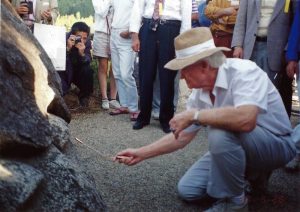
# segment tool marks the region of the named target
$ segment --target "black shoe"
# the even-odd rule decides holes
[[[133,129],[136,130],[142,129],[144,126],[149,125],[149,123],[142,122],[140,121],[136,121],[133,126]]]
[[[170,126],[169,124],[161,124],[161,129],[162,127],[163,132],[168,133],[172,132],[171,131]]]

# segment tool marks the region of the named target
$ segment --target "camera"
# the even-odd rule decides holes
[[[77,44],[81,42],[81,36],[76,36],[75,39],[75,44]]]

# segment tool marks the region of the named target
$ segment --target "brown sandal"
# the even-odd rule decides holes
[[[127,114],[129,113],[128,109],[122,108],[118,108],[116,109],[115,109],[109,112],[110,115],[114,115]]]

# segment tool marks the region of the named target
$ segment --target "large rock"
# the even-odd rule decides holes
[[[12,13],[13,9],[4,0],[1,9],[1,20],[0,75],[0,108],[0,152],[8,148],[19,146],[24,146],[35,149],[46,148],[51,144],[53,136],[53,130],[48,121],[47,116],[49,112],[61,117],[68,122],[70,121],[70,114],[61,96],[60,87],[60,81],[59,77],[56,73],[50,59],[40,45],[26,26]]]
[[[24,204],[35,191],[39,184],[43,178],[43,174],[36,169],[30,166],[23,163],[17,162],[12,161],[0,160],[0,201],[1,209],[5,208],[8,211],[14,211]]]
[[[105,211],[106,207],[99,193],[94,187],[94,180],[87,175],[78,165],[76,161],[72,162],[63,152],[71,145],[68,124],[71,117],[68,109],[61,95],[60,79],[47,55],[40,45],[15,12],[8,0],[2,0],[1,11],[0,64],[0,191],[0,211]]]
[[[87,175],[79,166],[73,163],[55,147],[53,145],[48,151],[36,158],[32,158],[29,163],[35,168],[40,170],[45,177],[41,184],[41,189],[32,198],[30,203],[22,207],[23,210],[44,211],[102,211],[106,208],[100,195],[94,188],[94,180]]]

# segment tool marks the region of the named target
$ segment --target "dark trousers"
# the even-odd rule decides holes
[[[68,66],[66,71],[60,71],[58,72],[60,76],[62,85],[63,95],[65,95],[69,89],[71,85],[71,83],[73,83],[80,89],[79,98],[88,97],[93,91],[93,71],[88,64],[77,67],[76,69],[72,67],[70,68],[68,68]]]
[[[174,38],[179,34],[181,22],[180,21],[174,22],[166,22],[158,25],[157,31],[152,31],[150,28],[150,19],[144,19],[139,33],[140,39],[139,65],[140,95],[140,113],[138,119],[138,121],[146,123],[150,122],[152,106],[153,92],[153,85],[158,68],[158,70],[160,81],[160,96],[161,100],[160,107],[160,115],[159,119],[161,124],[168,124],[174,114],[174,107],[173,103],[174,95],[174,80],[178,71],[172,71],[164,68],[164,65],[175,57]]]

